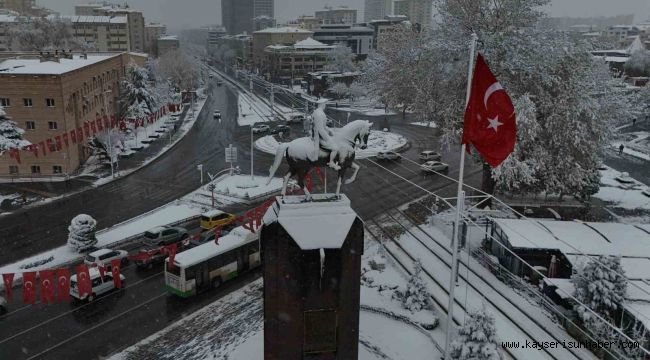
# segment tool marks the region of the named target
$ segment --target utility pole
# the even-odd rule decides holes
[[[203,164],[199,164],[198,166],[197,164],[197,169],[200,173],[200,182],[202,186],[203,182]]]
[[[115,177],[114,162],[113,149],[113,145],[111,136],[112,130],[110,127],[107,127],[107,138],[108,142],[109,152],[111,171],[111,177],[113,178]],[[108,89],[110,90],[105,90],[103,94],[104,96],[104,115],[107,115],[108,111],[108,107],[107,94],[112,93],[112,90]]]
[[[253,128],[253,124],[250,125],[251,135],[251,181],[254,181],[254,159],[253,161],[254,155],[254,139]]]
[[[270,85],[270,97],[271,109],[271,113],[273,116],[274,104],[275,101],[274,96],[274,85],[272,82]]]

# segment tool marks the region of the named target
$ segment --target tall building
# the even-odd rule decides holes
[[[15,11],[22,14],[28,14],[31,12],[32,8],[36,6],[35,0],[0,0],[0,8]]]
[[[126,16],[129,29],[131,51],[144,52],[145,50],[145,20],[142,12],[137,10],[132,9],[126,4],[122,6],[111,4],[84,4],[75,6],[75,15],[117,16]]]
[[[0,176],[21,178],[60,177],[74,173],[88,158],[92,151],[88,146],[88,138],[101,128],[95,126],[98,118],[116,113],[118,104],[120,84],[124,77],[126,66],[132,61],[144,66],[147,57],[128,53],[121,53],[84,55],[56,52],[5,60],[0,63],[0,102],[9,117],[25,130],[24,138],[38,147],[20,151],[20,163],[7,155],[0,156]]]
[[[364,13],[364,21],[367,22],[374,20],[384,19],[385,16],[393,14],[392,4],[392,0],[365,0]]]
[[[394,7],[394,15],[404,15],[408,17],[409,15],[409,0],[396,0],[393,5]]]
[[[317,11],[315,13],[315,17],[320,18],[323,24],[353,24],[357,22],[357,9],[350,9],[344,6],[340,6],[342,7],[336,8],[326,7],[325,10]]]
[[[180,42],[178,36],[169,35],[167,36],[162,36],[157,39],[157,51],[156,56],[162,56],[169,52],[180,49]]]
[[[274,0],[222,0],[221,4],[222,8],[222,25],[225,27],[228,34],[253,33],[255,30],[255,19],[259,17],[265,16],[270,18],[274,18]]]
[[[123,16],[110,17],[106,16],[50,16],[49,19],[57,19],[66,23],[70,26],[70,32],[77,42],[87,45],[94,50],[103,52],[110,51],[116,51],[121,52],[130,50],[130,41],[127,17]]]
[[[150,54],[157,54],[157,39],[162,36],[166,34],[166,29],[167,31],[166,25],[158,23],[152,23],[145,25],[145,51]]]

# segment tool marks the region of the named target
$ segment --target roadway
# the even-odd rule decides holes
[[[238,128],[236,124],[237,95],[226,86],[212,88],[212,95],[195,126],[179,144],[153,163],[133,174],[101,187],[92,189],[56,202],[0,218],[0,233],[13,229],[12,236],[0,238],[0,246],[7,250],[0,255],[0,263],[6,263],[31,254],[65,244],[69,220],[80,212],[88,213],[97,219],[101,227],[109,226],[169,202],[199,187],[199,178],[196,165],[202,163],[208,171],[215,172],[224,167],[224,147],[231,143],[239,147],[239,165],[244,172],[249,171],[250,141],[248,128]],[[188,300],[183,300],[164,293],[163,284],[162,265],[150,270],[137,270],[131,265],[122,269],[127,281],[127,288],[98,299],[90,304],[21,305],[20,289],[15,289],[14,302],[10,304],[8,314],[0,317],[0,359],[86,359],[106,356],[130,345],[165,327],[170,323],[256,278],[259,274],[253,273],[217,289]],[[367,160],[357,160],[362,167],[357,182],[342,189],[351,198],[354,208],[362,218],[369,219],[426,193]],[[417,165],[405,159],[398,163],[389,162],[381,165],[424,188],[444,196],[454,196],[456,188],[453,183],[438,176],[423,176]],[[391,131],[401,134],[419,144],[425,144],[424,139],[434,138],[433,130],[404,124],[397,119],[390,117]],[[267,174],[273,156],[256,151],[255,170],[256,174]],[[459,152],[458,147],[443,153],[443,160],[450,164],[450,177],[457,177]],[[476,186],[480,180],[480,170],[470,162],[466,170],[468,183]],[[416,145],[403,152],[404,157],[416,161],[421,148]],[[214,108],[222,111],[222,121],[211,119]],[[334,184],[334,172],[328,171],[328,184]],[[295,137],[300,131],[298,125],[292,129]]]

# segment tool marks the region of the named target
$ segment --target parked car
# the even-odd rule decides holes
[[[221,114],[219,110],[215,110],[213,113],[213,118],[215,119],[219,119],[221,118]]]
[[[441,160],[441,156],[439,153],[432,151],[422,151],[419,155],[419,159],[423,161],[439,161]]]
[[[421,165],[420,167],[422,171],[427,172],[440,172],[447,171],[449,167],[448,164],[442,162],[436,161],[427,161],[427,162]]]
[[[98,269],[90,267],[89,272],[91,282],[92,290],[91,294],[84,294],[84,296],[80,296],[78,287],[77,274],[70,276],[70,295],[76,300],[87,301],[91,302],[100,296],[110,292],[116,289],[114,283],[112,274],[106,271],[102,279]],[[120,273],[120,277],[123,287],[126,280],[125,276]]]
[[[401,160],[402,156],[399,153],[391,151],[388,151],[384,152],[378,152],[377,156],[377,160]]]
[[[257,124],[253,126],[252,131],[254,134],[266,132],[270,130],[270,128],[268,125],[264,124]]]
[[[630,184],[635,182],[635,180],[629,176],[629,173],[625,172],[623,172],[615,178],[615,179],[621,183],[626,184]]]
[[[0,297],[0,314],[4,314],[8,311],[7,308],[7,302],[5,298],[1,296]]]
[[[128,262],[128,252],[123,250],[100,249],[90,253],[85,257],[84,262],[85,264],[90,266],[95,265],[107,267],[111,264],[112,260],[119,259],[123,265]]]
[[[650,197],[650,188],[647,188],[643,190],[642,193],[644,195],[648,197]]]
[[[305,119],[304,115],[292,115],[287,121],[287,123],[294,124],[301,124],[303,123]]]
[[[291,129],[290,127],[286,125],[280,124],[281,125],[277,125],[271,132],[273,134],[278,134],[281,132],[285,134],[286,134],[290,133]]]
[[[219,210],[212,210],[201,215],[200,226],[201,228],[206,230],[214,228],[218,226],[222,226],[223,227],[234,223],[236,219],[236,216]]]

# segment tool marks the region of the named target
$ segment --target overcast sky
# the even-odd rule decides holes
[[[131,7],[144,10],[147,21],[161,21],[173,29],[219,23],[221,22],[220,5],[220,0],[128,0]],[[644,20],[650,13],[650,0],[553,0],[550,12],[554,16],[572,16],[576,17],[627,14],[636,14],[638,22]],[[285,21],[303,14],[310,14],[328,4],[334,6],[344,4],[360,10],[358,17],[362,18],[364,0],[275,0],[276,18],[280,21]],[[55,10],[63,14],[73,14],[73,4],[92,2],[88,0],[37,0],[38,4]]]

